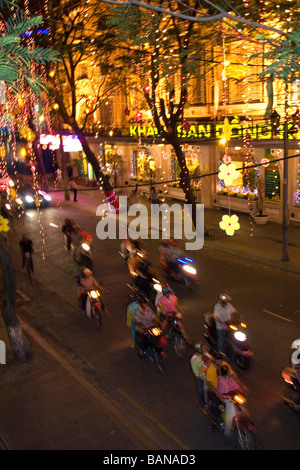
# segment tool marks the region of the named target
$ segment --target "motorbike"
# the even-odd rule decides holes
[[[137,343],[138,347],[142,353],[143,357],[147,358],[154,362],[159,372],[162,374],[165,372],[165,362],[163,352],[162,344],[163,333],[161,329],[156,325],[154,324],[144,330],[144,334],[137,332]]]
[[[298,374],[293,368],[289,367],[285,367],[282,372],[282,377],[284,381],[284,388],[282,398],[285,403],[296,413],[300,413],[300,379]]]
[[[223,432],[225,436],[232,438],[236,437],[239,445],[242,450],[255,450],[256,446],[255,438],[256,428],[254,424],[250,419],[245,407],[246,399],[240,392],[230,392],[224,396],[226,402],[219,404],[219,415],[222,421],[218,424],[214,422],[210,414],[207,415],[212,422],[217,425],[219,429]]]
[[[97,290],[90,290],[92,291],[87,291],[87,299],[86,304],[85,313],[88,318],[93,319],[97,327],[100,328],[102,325],[102,313],[105,309],[102,301],[100,297],[100,292]]]
[[[248,341],[246,333],[246,325],[242,320],[239,314],[236,314],[228,324],[226,332],[226,355],[228,356],[233,355],[234,360],[238,367],[245,370],[249,367],[252,356],[253,358],[253,353],[250,349],[249,341]],[[207,341],[213,348],[217,350],[218,346],[216,326],[216,322],[213,314],[208,313],[204,315],[204,336]]]
[[[71,245],[71,252],[74,258],[74,259],[79,266],[88,268],[92,270],[93,268],[92,249],[91,242],[87,239],[83,238],[85,239],[80,240],[79,244],[77,246],[72,240]]]
[[[176,353],[180,358],[184,358],[187,351],[188,341],[185,334],[180,320],[183,316],[177,312],[173,317],[169,317],[167,327],[165,331],[165,337],[169,344],[173,346]]]
[[[175,281],[182,283],[187,287],[191,287],[198,282],[198,278],[197,271],[194,265],[194,261],[190,258],[184,257],[180,257],[182,258],[177,258],[176,263],[177,261],[176,268],[168,263],[164,263],[163,267],[165,271],[167,277]]]

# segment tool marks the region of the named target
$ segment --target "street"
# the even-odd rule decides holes
[[[197,399],[193,375],[189,365],[190,349],[184,359],[178,358],[171,347],[167,346],[166,371],[164,376],[159,374],[153,363],[139,359],[137,352],[130,348],[130,335],[126,323],[126,303],[129,290],[126,283],[131,282],[127,266],[119,254],[119,240],[98,240],[95,231],[98,220],[95,214],[97,192],[84,195],[85,204],[79,203],[61,201],[39,212],[33,210],[21,220],[16,221],[10,235],[10,244],[17,273],[18,289],[28,300],[18,296],[17,311],[18,315],[70,361],[76,361],[77,366],[129,416],[139,428],[163,449],[222,450],[238,449],[237,443],[227,439],[219,433],[212,432],[210,423],[197,407]],[[299,449],[299,417],[291,412],[281,401],[281,369],[290,362],[292,341],[299,335],[300,309],[298,303],[299,275],[274,269],[214,250],[204,244],[204,248],[195,255],[199,276],[199,285],[195,291],[190,291],[183,286],[171,283],[185,312],[184,325],[191,340],[203,338],[203,314],[212,310],[220,292],[228,292],[233,298],[233,304],[242,315],[248,327],[249,337],[254,356],[251,368],[244,372],[235,369],[250,391],[248,398],[248,408],[252,419],[258,427],[257,448],[263,450]],[[103,299],[110,316],[103,318],[103,326],[100,330],[80,312],[75,282],[78,268],[65,249],[61,226],[65,217],[73,217],[78,224],[93,236],[94,276],[104,288]],[[27,233],[34,241],[35,253],[34,257],[35,269],[32,285],[21,267],[20,254],[17,244],[23,233]],[[145,245],[154,264],[158,265],[158,240],[146,240]],[[95,201],[89,206],[88,197]]]

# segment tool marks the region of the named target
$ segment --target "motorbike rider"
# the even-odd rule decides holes
[[[78,285],[80,288],[80,292],[79,297],[82,308],[86,314],[86,305],[88,296],[88,292],[92,290],[98,290],[100,293],[103,290],[97,282],[93,276],[91,270],[87,268],[84,268],[82,276],[80,276],[79,280]]]
[[[223,358],[223,355],[217,352],[212,353],[212,358],[211,362],[207,368],[206,373],[206,380],[208,389],[209,411],[211,415],[213,422],[212,428],[214,432],[218,430],[218,425],[221,425],[223,422],[219,414],[219,405],[223,398],[222,394],[217,390],[219,377],[218,374],[220,367],[224,365],[228,367],[231,373],[234,373],[233,369],[229,365]]]
[[[135,270],[137,275],[135,279],[135,283],[139,290],[149,297],[149,282],[152,278],[154,274],[154,270],[150,261],[149,255],[146,251],[142,251],[137,253],[137,261],[135,266]]]
[[[132,342],[132,348],[136,343],[136,325],[134,317],[135,313],[136,310],[140,307],[138,295],[133,292],[129,295],[129,301],[127,305],[126,311],[127,315],[126,322],[127,325],[130,329],[131,338]]]
[[[193,343],[193,347],[195,352],[190,359],[190,365],[193,373],[195,377],[197,393],[200,405],[200,408],[203,413],[206,414],[207,400],[207,395],[206,372],[207,368],[210,363],[211,359],[209,352],[209,347],[203,343],[198,341]]]
[[[136,327],[136,345],[138,346],[140,359],[144,357],[144,350],[147,344],[146,334],[149,328],[158,322],[155,314],[148,304],[145,297],[139,296],[138,301],[139,306],[134,310],[133,317]]]
[[[160,317],[162,330],[165,331],[167,328],[170,317],[174,317],[176,314],[183,315],[183,311],[181,307],[178,302],[178,298],[173,294],[169,285],[165,283],[162,287],[162,296],[160,296],[158,303],[158,310]],[[182,326],[181,324],[181,328],[183,328]]]
[[[75,223],[73,219],[65,218],[64,224],[62,227],[62,231],[66,238],[67,251],[70,252],[71,248],[72,236],[73,231],[74,233],[74,229]]]
[[[236,309],[232,306],[231,301],[231,297],[227,294],[221,293],[218,298],[218,302],[215,304],[213,313],[216,323],[216,329],[218,345],[218,350],[225,354],[226,352],[226,334],[228,327],[226,322],[230,322],[234,313],[236,313]]]
[[[161,249],[159,250],[163,259],[162,258],[162,263],[168,268],[169,268],[171,272],[177,273],[179,272],[179,268],[177,260],[178,257],[182,256],[182,251],[178,245],[177,241],[173,239],[168,239],[170,240],[165,240],[163,244],[161,244]]]

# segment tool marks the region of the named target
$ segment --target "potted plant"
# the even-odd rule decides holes
[[[257,224],[265,224],[267,223],[269,219],[269,215],[263,213],[264,207],[265,187],[264,181],[262,177],[260,175],[258,179],[257,189],[257,193],[256,202],[257,212],[254,216],[254,219]]]

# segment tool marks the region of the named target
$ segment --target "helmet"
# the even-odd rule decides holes
[[[195,341],[193,344],[193,348],[197,351],[201,352],[202,348],[202,343],[199,341]]]
[[[219,371],[220,375],[225,376],[227,376],[228,375],[230,371],[228,366],[224,364],[225,365],[221,365],[219,369]]]
[[[92,275],[92,271],[90,269],[86,268],[83,270],[84,275]]]
[[[171,290],[169,285],[167,284],[163,284],[162,287],[162,293],[164,294],[171,293]]]
[[[233,299],[227,294],[222,293],[220,294],[219,295],[219,300],[224,301],[222,302],[226,301],[229,302]]]

